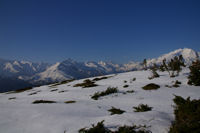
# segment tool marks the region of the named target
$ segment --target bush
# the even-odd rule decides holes
[[[132,81],[136,81],[136,78],[133,78]]]
[[[99,85],[95,84],[96,83],[88,79],[87,79],[82,82],[84,83],[75,84],[74,87],[80,87],[85,88],[98,86]]]
[[[80,129],[79,132],[80,133],[152,133],[149,131],[144,129],[140,129],[141,127],[145,128],[147,126],[135,126],[137,125],[130,126],[126,126],[126,125],[119,127],[117,131],[112,131],[105,127],[103,123],[105,121],[100,121],[102,122],[98,122],[96,126],[94,125],[92,125],[92,127],[88,129],[84,128]]]
[[[198,61],[193,62],[191,66],[189,67],[190,71],[190,73],[188,79],[189,79],[188,84],[191,85],[200,86],[200,60],[196,60]]]
[[[104,96],[115,93],[119,92],[118,91],[118,89],[114,87],[108,87],[106,91],[100,92],[96,92],[91,98],[95,100],[98,100],[99,97]]]
[[[158,70],[154,67],[150,68],[152,73],[151,77],[148,77],[150,80],[156,78],[160,77],[158,73],[155,71]]]
[[[17,98],[16,97],[13,97],[9,98],[9,100],[13,100]]]
[[[175,121],[173,122],[171,127],[169,133],[199,133],[200,131],[200,99],[198,100],[190,100],[189,96],[185,101],[185,99],[179,96],[175,96],[175,98],[173,100],[176,105],[174,106],[175,110],[174,111],[175,117]]]
[[[162,71],[165,70],[169,73],[170,77],[174,77],[178,75],[179,75],[179,74],[182,69],[181,67],[185,67],[185,66],[182,55],[178,56],[180,57],[176,56],[167,63],[169,64],[166,64],[166,59],[163,60],[163,64],[160,66],[160,70]],[[175,70],[177,72],[175,76]],[[171,73],[169,72],[172,71]]]
[[[124,110],[123,112],[123,110],[112,107],[110,110],[107,111],[111,112],[111,115],[117,114],[121,114],[125,112]]]
[[[150,107],[146,104],[141,104],[137,107],[132,107],[136,110],[133,112],[142,112],[151,111],[152,109],[152,107]]]
[[[141,129],[139,128],[143,127],[143,128],[147,126],[138,126],[135,125],[131,126],[127,126],[125,125],[118,128],[118,131],[112,132],[114,133],[150,133],[152,132],[144,129]]]
[[[64,103],[68,104],[72,103],[76,103],[77,102],[72,100],[70,101],[65,101]]]
[[[122,87],[126,88],[130,86],[129,85],[125,85]]]
[[[32,103],[34,104],[47,103],[57,103],[55,101],[43,100],[37,100]]]
[[[129,93],[134,93],[136,91],[132,90],[129,90],[125,92]]]
[[[158,90],[156,89],[160,88],[160,86],[156,84],[152,83],[151,83],[147,85],[143,87],[141,87],[145,90]]]
[[[29,94],[27,95],[34,95],[38,93],[36,92],[34,92]]]
[[[169,88],[176,87],[174,88],[180,87],[181,82],[177,80],[175,81],[176,82],[172,81],[173,85],[169,86],[171,85],[166,85],[164,86]]]
[[[60,93],[69,92],[67,91],[69,90],[62,90],[57,93]]]
[[[57,91],[59,89],[54,89],[52,90],[50,91],[52,92]]]
[[[105,121],[100,121],[102,122],[98,122],[96,126],[94,125],[92,125],[92,127],[88,129],[84,128],[80,129],[79,132],[80,133],[111,133],[111,131],[106,128],[105,127],[103,123]]]
[[[179,84],[180,86],[181,82],[177,80],[176,79],[175,84]]]
[[[103,76],[105,77],[95,78],[91,81],[97,81],[110,78],[111,77],[113,76],[107,76],[109,77]]]
[[[48,87],[55,87],[59,85],[66,84],[75,80],[73,79],[69,80],[65,80],[51,85]]]
[[[33,89],[33,87],[26,87],[26,88],[15,90],[14,93],[19,93]]]

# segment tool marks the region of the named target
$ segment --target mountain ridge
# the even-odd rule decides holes
[[[24,81],[28,83],[29,84],[38,85],[51,83],[71,79],[78,79],[99,76],[109,74],[125,72],[137,70],[141,70],[144,68],[142,62],[137,62],[131,61],[127,63],[123,64],[116,64],[118,63],[100,61],[98,62],[92,61],[80,62],[70,59],[65,60],[61,62],[58,62],[54,64],[44,63],[35,63],[27,61],[23,61],[9,60],[0,59],[0,74],[2,78],[6,78],[6,79],[10,78]],[[178,49],[158,57],[157,58],[147,59],[147,67],[151,67],[154,63],[155,64],[161,65],[163,59],[166,59],[168,61],[172,59],[173,57],[177,56],[182,55],[185,63],[188,67],[195,59],[199,59],[200,54],[197,52],[191,49],[187,48],[182,48],[184,49]],[[0,90],[2,89],[0,85]]]

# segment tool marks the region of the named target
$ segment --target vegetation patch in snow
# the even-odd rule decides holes
[[[107,111],[111,112],[111,115],[118,114],[122,114],[126,111],[113,107]]]
[[[130,86],[129,85],[125,85],[122,87],[126,88]]]
[[[174,84],[170,86],[171,85],[166,85],[164,86],[169,88],[176,87],[174,88],[180,87],[181,82],[177,80],[174,82],[175,81],[171,82]]]
[[[136,78],[133,78],[132,81],[136,81]]]
[[[132,107],[135,109],[134,112],[142,112],[151,111],[152,109],[152,107],[150,107],[146,104],[141,104],[137,107]]]
[[[36,100],[32,103],[35,104],[46,103],[50,104],[51,103],[56,103],[56,101],[44,100]]]
[[[59,93],[63,93],[69,91],[67,90],[63,90],[61,91],[57,92]]]
[[[105,76],[103,77],[98,77],[93,79],[93,81],[97,81],[110,78],[113,76]]]
[[[189,96],[186,100],[180,96],[175,96],[175,98],[173,100],[176,105],[173,107],[175,108],[174,112],[175,116],[175,120],[172,125],[169,133],[199,133],[200,131],[200,99],[198,100],[190,100],[190,98]]]
[[[50,91],[52,92],[57,91],[59,89],[54,89],[52,90]]]
[[[38,93],[38,92],[42,92],[41,91],[37,91],[29,94],[27,95],[34,95]]]
[[[117,131],[112,131],[105,127],[104,123],[103,122],[105,121],[100,121],[102,122],[98,122],[97,125],[95,125],[93,124],[91,128],[83,128],[79,130],[79,133],[152,133],[144,128],[146,128],[146,126],[137,126],[135,125],[131,126],[127,126],[125,125],[118,128]]]
[[[66,104],[75,103],[77,102],[72,100],[70,101],[65,101]]]
[[[11,93],[19,93],[30,90],[34,87],[27,87],[25,88],[16,90],[13,92]]]
[[[143,87],[141,87],[145,90],[158,90],[156,89],[160,88],[160,86],[156,84],[152,83],[151,83],[147,85]]]
[[[79,83],[74,85],[74,87],[80,87],[85,88],[98,86],[99,85],[95,84],[96,83],[88,79],[87,79],[82,82],[84,83]]]
[[[129,90],[125,92],[129,93],[134,93],[136,91],[132,90]]]
[[[9,100],[13,100],[17,98],[16,97],[13,97],[9,98]]]
[[[109,87],[104,91],[100,92],[96,92],[91,98],[95,100],[98,100],[99,97],[105,96],[111,94],[119,92],[118,91],[117,87]]]
[[[49,86],[49,87],[53,87],[51,88],[56,87],[59,85],[66,84],[75,80],[73,79],[69,80],[67,80],[59,82]]]
[[[200,60],[196,60],[196,61],[192,63],[193,64],[189,67],[190,69],[190,74],[188,78],[189,79],[188,84],[191,85],[200,86]]]

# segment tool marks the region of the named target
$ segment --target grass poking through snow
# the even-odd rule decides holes
[[[111,94],[119,92],[117,91],[119,90],[115,87],[108,87],[107,90],[100,92],[96,92],[91,98],[95,100],[98,100],[99,97],[105,96]]]
[[[70,101],[65,101],[64,103],[68,104],[72,103],[76,103],[77,102],[72,100]]]
[[[122,114],[126,111],[119,109],[118,109],[114,107],[113,107],[107,111],[111,112],[111,115],[118,114]]]
[[[146,104],[141,104],[137,107],[132,107],[135,109],[134,112],[142,112],[151,111],[152,109],[152,107],[150,107]]]
[[[99,85],[95,84],[96,83],[88,79],[86,80],[84,80],[83,83],[79,83],[74,85],[74,87],[80,87],[85,88],[98,86]]]

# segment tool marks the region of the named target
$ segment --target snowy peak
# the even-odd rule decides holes
[[[72,77],[68,75],[67,75],[61,71],[60,71],[58,67],[59,67],[60,63],[57,63],[53,65],[45,70],[45,71],[35,75],[35,76],[32,77],[35,83],[36,82],[52,82],[61,81],[69,79],[72,79]]]
[[[18,71],[15,69],[14,69],[13,65],[9,62],[4,65],[4,67],[5,65],[4,70],[8,71],[12,73],[18,73],[20,71]]]
[[[143,66],[141,62],[132,62],[134,61],[124,64],[119,64],[111,62],[112,61],[107,62],[101,61],[97,62],[93,61],[81,62],[76,61],[69,58],[69,59],[62,61],[62,62],[51,65],[47,63],[35,63],[27,61],[16,61],[0,59],[0,76],[6,78],[6,77],[19,79],[35,84],[43,84],[72,79],[78,79],[91,77],[109,74],[125,72],[137,70],[142,70]],[[192,61],[196,60],[197,58],[199,59],[200,54],[193,50],[188,48],[183,48],[185,49],[178,49],[171,52],[163,55],[157,58],[149,59],[147,61],[147,66],[149,67],[153,65],[154,63],[158,65],[162,63],[163,59],[165,59],[169,61],[176,56],[178,56],[182,55],[184,61],[187,66],[191,65]]]
[[[157,64],[161,64],[164,59],[167,59],[165,60],[169,61],[176,56],[178,56],[182,55],[185,63],[187,65],[191,65],[192,61],[193,61],[199,58],[199,56],[197,52],[193,50],[188,48],[183,48],[185,49],[179,49],[171,52],[167,54],[165,54],[157,58],[147,60],[147,65],[150,66],[154,64],[154,63]]]
[[[6,77],[14,77],[23,76],[21,77],[26,76],[31,76],[35,74],[43,71],[47,69],[46,68],[50,66],[48,63],[35,63],[24,61],[19,61],[3,60],[1,58],[0,63],[0,75]]]
[[[126,64],[118,64],[111,62],[106,62],[102,61],[98,62],[93,61],[81,62],[75,61],[71,59],[68,59],[64,61],[53,65],[47,69],[45,71],[35,75],[33,78],[36,81],[46,81],[50,82],[51,81],[55,82],[56,81],[60,81],[70,79],[76,79],[85,78],[115,73],[126,72],[135,70],[139,70],[143,69],[143,66],[141,62],[133,62],[133,61]],[[175,57],[176,56],[182,55],[186,65],[190,65],[194,59],[199,58],[198,53],[191,49],[185,48],[183,49],[179,49],[163,55],[157,58],[147,60],[147,65],[150,66],[154,64],[154,63],[159,64],[163,63],[162,62],[164,58],[168,61]]]

